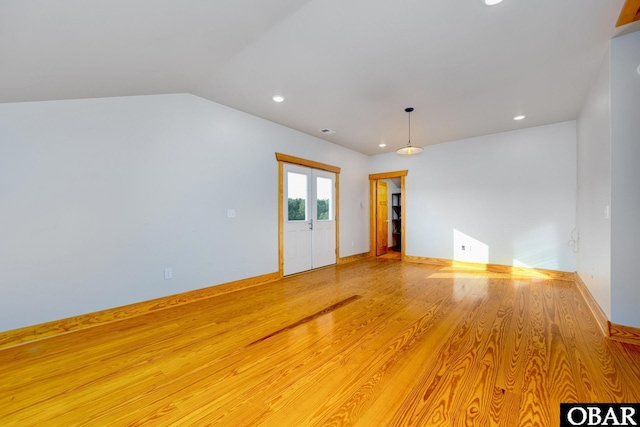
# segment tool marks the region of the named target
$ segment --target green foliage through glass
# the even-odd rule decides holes
[[[330,219],[329,214],[329,199],[318,199],[317,202],[317,219],[320,220],[328,220]]]
[[[300,198],[293,199],[289,197],[288,202],[288,220],[295,221],[299,220],[304,221],[306,220],[306,202],[304,199]]]

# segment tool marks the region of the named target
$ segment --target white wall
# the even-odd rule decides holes
[[[368,252],[368,158],[363,155],[189,94],[8,104],[0,104],[0,331],[7,330],[278,271],[278,233],[277,222],[278,170],[274,152],[280,152],[342,167],[340,182],[341,202],[340,256]],[[173,280],[163,278],[164,267],[173,267]],[[228,208],[236,209],[236,219],[226,218]],[[248,154],[239,149],[245,145],[252,149]]]
[[[611,120],[612,144],[611,167],[611,277],[612,288],[611,301],[612,308],[611,322],[640,328],[640,312],[637,305],[640,300],[640,281],[637,274],[638,248],[640,241],[640,79],[639,71],[640,63],[640,31],[612,39],[610,43],[611,55]]]
[[[372,156],[370,164],[370,173],[409,169],[406,184],[406,255],[461,260],[507,265],[526,265],[532,267],[565,271],[576,271],[576,256],[567,243],[575,226],[576,196],[576,123],[572,121],[557,124],[474,138],[426,147],[423,153],[414,157],[401,157],[394,153]],[[462,254],[459,247],[463,244],[472,249]]]
[[[608,317],[611,318],[611,221],[606,216],[606,209],[611,207],[611,100],[609,54],[608,52],[592,87],[578,119],[577,172],[578,187],[577,202],[577,220],[579,235],[579,250],[577,260],[577,271],[596,301]]]

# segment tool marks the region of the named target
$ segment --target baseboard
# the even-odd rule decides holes
[[[115,308],[44,323],[0,333],[0,349],[16,346],[29,342],[67,333],[146,314],[152,312],[182,305],[219,295],[275,281],[281,278],[280,273],[276,272],[263,275],[187,292]]]
[[[531,268],[510,266],[494,264],[485,264],[434,258],[422,257],[407,255],[403,257],[405,261],[432,265],[436,266],[465,269],[487,271],[497,273],[501,273],[519,276],[548,279],[574,281],[574,272],[568,272]]]
[[[576,286],[586,303],[593,315],[598,325],[605,336],[610,337],[610,323],[606,315],[594,298],[581,278],[578,273],[574,273],[574,282]]]
[[[640,328],[639,328],[611,323],[609,323],[609,335],[610,339],[617,341],[640,346]]]
[[[342,257],[337,260],[337,264],[340,265],[360,260],[365,259],[370,257],[372,255],[368,252],[363,253],[344,257]]]

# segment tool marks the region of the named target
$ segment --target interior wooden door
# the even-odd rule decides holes
[[[387,183],[381,180],[378,180],[376,186],[376,208],[377,212],[376,241],[376,255],[379,256],[387,253],[388,247],[388,194]]]

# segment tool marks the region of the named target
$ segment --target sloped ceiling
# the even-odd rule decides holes
[[[413,145],[421,146],[497,132],[575,119],[605,54],[609,38],[616,36],[615,22],[625,0],[507,0],[493,8],[477,0],[137,0],[5,0],[0,3],[0,102],[12,102],[189,92],[370,155],[394,150],[407,143],[407,118],[404,107],[413,107],[411,137]],[[286,101],[277,105],[270,98],[279,93]],[[318,132],[324,127],[337,132],[329,136]],[[526,119],[516,123],[512,117],[525,113]]]
[[[0,102],[85,98],[183,92],[190,92],[220,67],[267,32],[270,28],[305,4],[304,0],[225,0],[221,1],[199,0],[3,0],[0,5]]]

